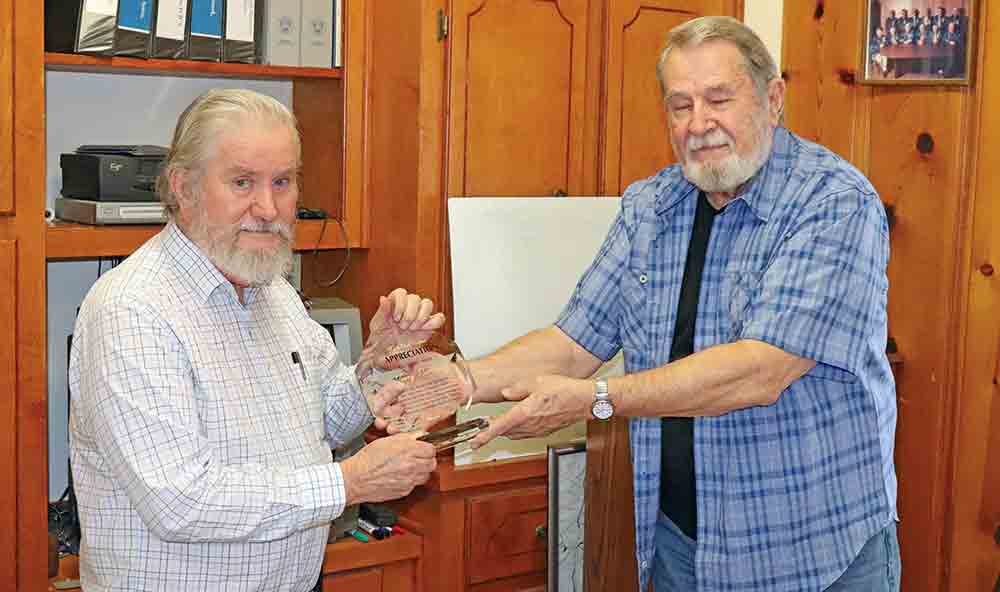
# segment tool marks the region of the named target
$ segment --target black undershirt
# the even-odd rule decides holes
[[[693,419],[688,417],[667,417],[662,419],[662,464],[660,494],[660,508],[689,538],[696,539],[697,519],[693,440]],[[676,320],[669,361],[672,362],[692,354],[694,350],[694,336],[702,274],[708,245],[716,210],[708,201],[705,192],[700,192],[681,287]]]

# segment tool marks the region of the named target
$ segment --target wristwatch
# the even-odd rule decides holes
[[[592,414],[595,419],[605,421],[611,418],[614,413],[614,407],[608,395],[608,388],[607,381],[602,379],[595,382],[595,398],[591,410]]]

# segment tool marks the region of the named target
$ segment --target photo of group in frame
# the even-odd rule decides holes
[[[862,81],[869,84],[969,84],[972,67],[972,55],[976,0],[866,0],[866,41],[863,53]]]

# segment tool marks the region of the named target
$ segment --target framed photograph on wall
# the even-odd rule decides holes
[[[969,85],[974,67],[973,61],[976,26],[977,0],[864,0],[866,5],[864,46],[862,51],[861,82],[868,84],[892,84]]]

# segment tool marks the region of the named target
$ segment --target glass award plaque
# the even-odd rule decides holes
[[[469,397],[475,388],[474,380],[457,345],[439,332],[400,332],[391,327],[371,335],[356,367],[356,374],[364,394],[370,406],[376,393],[389,382],[397,381],[404,386],[395,403],[403,410],[399,415],[387,418],[389,425],[403,432],[428,429],[433,424],[454,414]]]

